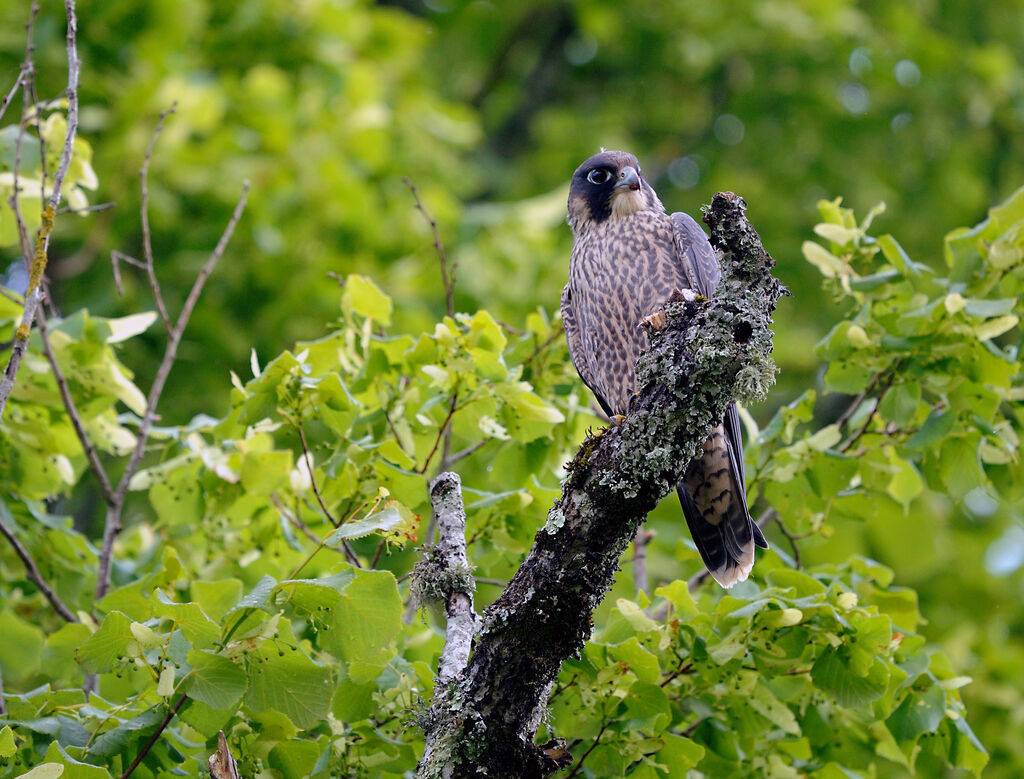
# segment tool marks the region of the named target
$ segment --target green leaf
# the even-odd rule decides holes
[[[755,685],[752,694],[746,699],[752,708],[775,725],[791,735],[799,736],[801,732],[795,716],[790,708],[780,701],[762,681]]]
[[[671,721],[672,713],[667,694],[660,685],[643,682],[638,682],[629,687],[629,693],[625,700],[624,717],[631,726],[639,729],[646,733],[659,734]]]
[[[311,775],[314,767],[324,747],[314,742],[291,740],[278,743],[270,752],[268,759],[269,767],[281,772],[283,779],[302,779]]]
[[[833,278],[837,276],[851,275],[851,270],[845,262],[817,243],[805,240],[801,246],[801,250],[806,260],[819,269],[822,275],[829,278]]]
[[[987,321],[975,327],[974,332],[976,336],[979,340],[988,340],[999,336],[1017,326],[1019,319],[1018,315],[1008,314]]]
[[[4,726],[0,731],[0,758],[7,758],[12,756],[16,752],[16,747],[13,732],[10,726]]]
[[[670,733],[665,733],[661,736],[665,745],[657,754],[658,761],[670,767],[670,776],[684,776],[686,771],[694,767],[704,758],[705,750],[703,746],[690,739]]]
[[[19,775],[19,779],[56,779],[64,774],[65,767],[58,763],[47,762],[35,767],[27,772]]]
[[[902,504],[905,509],[909,507],[910,503],[924,491],[924,482],[920,474],[912,463],[894,456],[891,462],[893,474],[886,491],[892,498]]]
[[[393,530],[402,523],[403,518],[398,509],[390,506],[357,521],[345,523],[332,533],[325,543],[327,545],[335,545],[344,539],[353,539],[360,538],[375,532],[385,532]]]
[[[186,691],[189,697],[215,709],[228,710],[236,705],[247,689],[248,681],[245,670],[227,658],[204,650],[191,650],[188,655],[188,661],[192,671],[188,678]]]
[[[213,644],[220,637],[220,627],[206,616],[201,607],[195,603],[178,604],[168,599],[161,590],[157,590],[158,601],[154,607],[154,613],[173,620],[175,624],[182,632],[189,642],[198,648],[204,648]]]
[[[134,637],[131,630],[132,621],[120,611],[113,611],[105,617],[99,629],[86,640],[76,653],[76,658],[85,670],[91,673],[106,673],[126,655],[126,649],[129,641],[133,641]]]
[[[250,494],[264,496],[269,495],[287,482],[292,468],[292,453],[288,451],[269,451],[267,452],[250,452],[245,455],[242,464],[240,477],[243,488]]]
[[[4,676],[9,679],[21,679],[29,677],[40,668],[40,657],[43,649],[44,637],[42,631],[34,625],[29,624],[11,612],[5,611],[0,613],[0,651],[0,665],[3,669]]]
[[[989,762],[989,754],[972,730],[969,724],[963,716],[957,716],[953,721],[954,733],[955,737],[950,752],[950,757],[955,765],[968,769],[977,776],[980,776],[982,771]]]
[[[914,741],[921,734],[934,732],[938,727],[945,714],[945,693],[939,686],[933,686],[923,693],[911,692],[900,705],[886,720],[886,725],[897,741]]]
[[[316,665],[300,651],[286,652],[280,657],[275,649],[261,649],[258,660],[250,665],[249,686],[244,698],[245,703],[257,712],[275,710],[286,716],[301,730],[312,727],[326,716],[334,690],[330,669]]]
[[[910,437],[904,445],[908,448],[916,450],[924,450],[932,448],[946,437],[952,430],[955,424],[957,416],[955,413],[934,410],[915,434]]]
[[[368,277],[351,273],[345,280],[345,290],[342,297],[342,306],[344,311],[355,313],[386,326],[391,324],[391,317],[393,306],[391,299]]]
[[[811,670],[811,678],[816,686],[832,694],[840,705],[851,708],[860,708],[878,699],[885,691],[888,681],[888,673],[883,662],[877,659],[871,662],[866,675],[858,675],[851,669],[848,650],[842,647],[838,649],[826,649],[815,662]]]
[[[913,418],[921,398],[921,385],[915,381],[893,385],[885,394],[878,406],[879,413],[886,419],[902,427],[907,425]]]
[[[107,769],[76,760],[70,756],[58,742],[54,741],[50,745],[44,758],[48,762],[57,762],[62,764],[65,769],[61,779],[108,779],[112,776]]]
[[[401,631],[402,604],[394,577],[390,572],[347,569],[332,577],[316,580],[294,580],[281,583],[281,591],[289,593],[292,604],[308,613],[318,626],[317,641],[322,648],[347,662],[349,675],[354,683],[369,682],[377,676],[393,655],[391,644]]]
[[[157,320],[157,312],[144,312],[123,317],[103,320],[109,329],[109,334],[105,339],[107,343],[120,343],[144,332]]]
[[[165,713],[163,707],[153,707],[105,732],[96,738],[90,746],[90,754],[95,756],[108,757],[129,752],[132,742],[139,741],[154,732],[159,724],[163,720]]]
[[[952,498],[961,498],[973,489],[986,484],[986,478],[978,455],[978,441],[970,437],[957,436],[944,438],[940,455],[940,473]]]

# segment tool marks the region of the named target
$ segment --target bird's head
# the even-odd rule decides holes
[[[568,201],[568,221],[574,232],[579,232],[589,226],[612,219],[625,217],[640,211],[651,211],[664,212],[664,207],[651,187],[642,177],[637,159],[633,154],[620,151],[602,151],[583,162],[575,171],[571,183]]]

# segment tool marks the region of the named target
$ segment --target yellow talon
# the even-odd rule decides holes
[[[619,414],[613,414],[610,418],[611,423],[617,426],[622,424],[626,417],[625,415]]]

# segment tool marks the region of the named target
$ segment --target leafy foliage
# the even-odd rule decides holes
[[[9,578],[3,619],[20,646],[0,652],[6,680],[27,691],[8,695],[9,769],[46,761],[121,772],[173,706],[178,714],[144,761],[151,771],[196,770],[218,730],[226,730],[245,772],[290,776],[348,771],[379,777],[412,769],[420,747],[408,722],[419,701],[430,696],[440,639],[432,626],[402,623],[402,596],[394,573],[410,567],[408,543],[422,533],[426,475],[455,458],[480,497],[469,504],[472,561],[487,574],[507,575],[530,539],[566,454],[591,418],[570,375],[559,332],[538,312],[515,334],[484,312],[445,319],[420,336],[389,332],[393,301],[366,277],[350,276],[343,283],[340,318],[332,332],[261,365],[253,354],[251,380],[233,377],[231,413],[159,430],[159,456],[131,482],[151,507],[118,541],[116,585],[89,616],[88,578],[96,553],[68,522],[40,512],[38,497],[70,490],[83,473],[73,437],[37,442],[37,456],[64,456],[63,481],[8,477],[9,516],[84,620],[57,628],[31,585]],[[580,659],[566,663],[545,727],[579,738],[574,750],[587,776],[662,776],[688,766],[713,774],[750,770],[821,775],[951,765],[977,774],[989,758],[969,725],[959,690],[968,681],[925,638],[916,592],[894,584],[894,570],[858,555],[802,572],[780,551],[760,560],[755,581],[722,595],[706,586],[693,597],[684,581],[667,582],[649,600],[617,597]],[[908,259],[891,237],[875,238],[834,202],[822,203],[824,245],[804,249],[836,294],[852,302],[851,312],[821,344],[828,390],[860,394],[839,423],[814,425],[812,392],[781,409],[749,446],[752,497],[761,495],[809,552],[847,523],[885,529],[923,501],[949,501],[981,491],[995,503],[1004,484],[1014,490],[1017,356],[1002,323],[1018,314],[1022,191],[972,231],[956,231],[946,240],[950,279]],[[72,375],[117,369],[124,381],[78,382],[76,392],[120,431],[112,407],[137,396],[112,347],[152,321],[95,320],[81,314],[52,326]],[[23,384],[18,406],[60,421],[44,365]],[[99,674],[98,693],[86,700],[79,688],[85,673]],[[63,548],[68,576],[55,571]]]
[[[770,420],[745,413],[750,501],[765,513],[773,550],[758,560],[753,581],[724,594],[707,585],[691,593],[682,577],[700,569],[672,503],[651,516],[653,602],[638,594],[628,566],[596,617],[594,640],[562,672],[542,733],[571,736],[575,776],[673,776],[692,768],[709,775],[1021,775],[1022,649],[1010,639],[1021,627],[1020,333],[1024,195],[1018,191],[977,226],[950,232],[935,258],[928,253],[946,226],[966,221],[1019,180],[1020,156],[1011,144],[1022,82],[1012,52],[1024,26],[1007,24],[1000,9],[953,3],[925,14],[894,7],[757,4],[744,11],[645,3],[639,11],[592,3],[519,6],[515,20],[484,3],[417,16],[385,6],[268,0],[235,9],[122,0],[95,6],[82,20],[82,126],[65,194],[79,208],[95,189],[118,209],[58,220],[51,288],[69,315],[50,319],[50,337],[91,440],[116,471],[133,445],[144,398],[134,379],[151,375],[159,336],[145,307],[146,281],[125,273],[125,298],[113,301],[106,253],[138,245],[136,177],[152,116],[179,100],[151,169],[154,244],[169,285],[184,290],[195,269],[195,246],[212,243],[245,175],[256,181],[248,222],[201,304],[131,494],[109,594],[94,603],[100,499],[36,335],[0,429],[0,515],[80,622],[62,622],[9,546],[0,542],[0,658],[7,714],[0,722],[0,776],[119,776],[173,713],[136,775],[198,775],[222,728],[245,776],[398,776],[413,769],[422,747],[414,716],[431,693],[442,637],[437,619],[402,620],[416,542],[429,541],[425,482],[445,463],[463,474],[480,605],[513,573],[557,490],[562,464],[596,418],[564,351],[559,321],[535,304],[555,301],[564,276],[563,189],[567,171],[600,144],[633,147],[668,205],[692,210],[715,186],[743,192],[796,300],[779,314],[780,407]],[[60,102],[30,116],[21,158],[22,216],[35,228],[37,183],[56,162],[64,121]],[[453,245],[460,315],[443,319],[429,234],[400,178],[413,178]],[[16,130],[0,128],[0,244],[12,261],[5,285],[16,288],[19,265],[8,205]],[[903,242],[874,230],[882,210],[859,220],[839,200],[819,202],[820,222],[797,253],[822,187],[845,192],[858,207],[886,198]],[[62,89],[60,30],[42,14],[36,29],[41,94]],[[3,9],[2,60],[12,73],[23,56],[22,9]],[[21,314],[17,301],[0,296],[0,325],[10,328]]]

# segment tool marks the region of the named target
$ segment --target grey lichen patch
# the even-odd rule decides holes
[[[416,775],[418,779],[447,779],[455,775],[465,775],[466,771],[456,773],[459,767],[472,769],[485,748],[486,726],[480,713],[468,703],[465,681],[453,680],[436,687],[430,709],[419,713],[416,718],[416,723],[428,736],[429,747],[422,758]]]
[[[455,592],[474,593],[475,583],[470,566],[448,566],[435,546],[424,546],[420,558],[414,566],[410,589],[410,593],[414,603],[420,608],[446,601],[450,593]]]
[[[543,529],[547,533],[552,534],[556,533],[565,523],[565,515],[560,505],[556,504],[549,512],[546,522]]]

